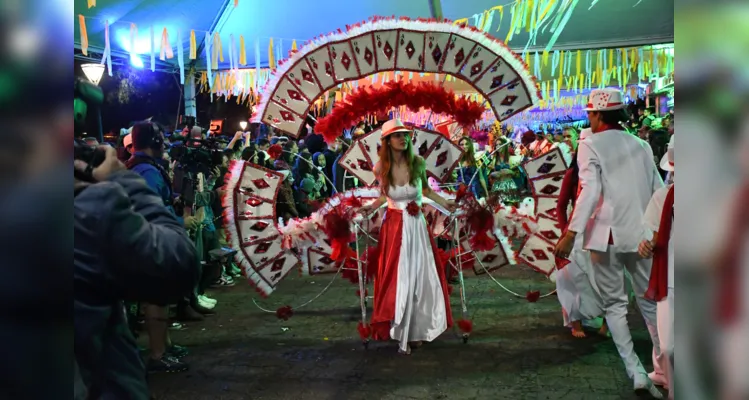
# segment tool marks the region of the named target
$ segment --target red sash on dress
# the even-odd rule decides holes
[[[669,259],[668,248],[673,220],[674,194],[674,185],[672,185],[667,194],[662,212],[655,246],[652,266],[648,289],[645,294],[646,298],[658,302],[667,296],[668,270]]]

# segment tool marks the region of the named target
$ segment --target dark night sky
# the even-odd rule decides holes
[[[178,118],[184,111],[184,103],[178,74],[172,74],[165,72],[152,72],[148,69],[136,69],[129,66],[113,65],[113,77],[108,76],[106,70],[99,84],[104,93],[104,103],[102,107],[102,125],[104,134],[111,131],[117,134],[120,128],[128,128],[132,122],[150,117],[169,128],[173,128]],[[212,103],[206,94],[197,94],[198,124],[204,127],[208,127],[211,119],[226,119],[225,127],[232,132],[238,128],[239,121],[249,117],[249,108],[243,105],[237,105],[233,98],[229,102],[215,99]],[[118,102],[118,94],[123,78],[132,83],[133,91],[126,103]],[[85,62],[74,60],[75,76],[86,79],[79,65]],[[89,112],[89,133],[95,130],[95,120]]]

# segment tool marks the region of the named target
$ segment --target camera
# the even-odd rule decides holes
[[[214,167],[223,164],[223,143],[216,138],[200,139],[195,139],[185,138],[184,142],[173,145],[168,152],[170,158],[176,162],[173,178],[174,184],[174,192],[180,194],[186,205],[191,205],[194,201],[195,188],[197,185],[197,177],[200,172],[205,178],[210,174]]]
[[[104,150],[100,148],[95,148],[89,145],[84,141],[80,139],[74,139],[74,159],[85,162],[89,167],[84,171],[74,170],[74,176],[78,179],[88,182],[95,182],[95,181],[92,175],[92,170],[100,165],[104,161],[106,154]]]

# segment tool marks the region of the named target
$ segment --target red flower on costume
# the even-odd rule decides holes
[[[285,321],[292,317],[293,315],[293,310],[290,306],[286,305],[286,306],[281,307],[276,310],[276,317]]]
[[[540,292],[536,290],[537,291],[528,291],[526,295],[526,300],[529,302],[533,303],[539,300],[540,296]]]
[[[268,148],[268,154],[271,158],[275,160],[279,158],[281,156],[283,149],[280,145],[276,144],[273,145]]]
[[[412,201],[407,205],[406,210],[410,216],[417,216],[421,210],[420,206],[414,201]]]
[[[458,321],[458,326],[462,333],[470,333],[472,332],[473,324],[471,320],[468,320],[462,319]]]

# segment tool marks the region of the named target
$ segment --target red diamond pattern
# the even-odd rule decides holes
[[[439,167],[445,163],[447,159],[447,151],[444,151],[437,156],[437,161],[436,159],[435,167]]]
[[[295,120],[292,114],[292,113],[289,112],[284,110],[279,111],[279,112],[282,118],[286,121],[292,122]]]
[[[262,221],[257,221],[255,224],[250,227],[250,229],[255,231],[260,232],[264,231],[269,225],[269,223]]]
[[[371,168],[369,162],[365,161],[367,160],[357,159],[357,162],[360,169],[367,171],[371,171]]]
[[[492,84],[490,85],[490,89],[494,89],[502,85],[503,83],[503,81],[504,75],[497,75],[499,76],[495,76],[492,80]]]
[[[351,60],[347,53],[344,52],[342,57],[341,59],[341,63],[347,71],[348,71],[351,64]]]
[[[302,69],[301,74],[302,74],[302,78],[306,81],[314,84],[314,78],[311,72],[304,69]]]
[[[281,271],[285,263],[286,257],[281,257],[273,262],[271,269],[274,272]]]
[[[264,242],[257,245],[254,250],[254,254],[265,254],[269,249],[271,245],[269,242]]]
[[[389,42],[386,42],[383,49],[383,53],[384,53],[388,60],[390,60],[393,54],[393,49],[391,46]]]
[[[365,48],[364,57],[365,61],[371,66],[373,61],[373,58],[374,56],[372,52],[369,48]]]
[[[252,207],[256,207],[263,203],[262,202],[262,201],[254,197],[250,197],[245,203],[248,205]]]
[[[415,52],[415,48],[412,42],[410,40],[407,45],[405,50],[407,55],[410,60]]]
[[[519,96],[513,95],[508,95],[502,100],[501,105],[504,106],[509,106],[513,104],[518,97]]]
[[[254,179],[252,181],[255,186],[260,189],[266,189],[270,187],[270,185],[263,179]]]
[[[546,230],[540,232],[542,236],[551,241],[554,241],[559,239],[559,237],[554,231],[550,230]]]
[[[439,64],[440,61],[442,57],[442,52],[439,45],[437,45],[433,50],[431,53],[431,55],[435,64]]]
[[[536,259],[541,260],[549,260],[549,258],[546,253],[542,250],[538,249],[532,249],[532,252]]]
[[[471,67],[470,76],[472,77],[479,73],[483,70],[483,60],[482,60],[478,62]]]
[[[287,92],[290,98],[297,101],[303,101],[303,99],[299,92],[289,89]]]
[[[465,56],[463,48],[461,48],[458,53],[455,54],[454,59],[455,63],[455,67],[459,67],[463,62],[465,60]]]
[[[547,195],[551,195],[557,192],[559,189],[558,187],[550,184],[545,185],[540,191],[542,193]]]
[[[331,76],[332,76],[332,67],[330,63],[329,62],[325,62],[325,71],[326,75]]]
[[[537,170],[537,172],[540,174],[547,174],[554,168],[555,164],[551,163],[543,163]]]

